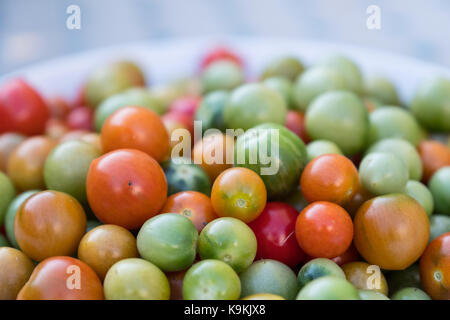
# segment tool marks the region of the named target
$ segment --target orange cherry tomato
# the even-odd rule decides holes
[[[213,185],[211,193],[211,198],[213,207],[218,216],[223,217],[234,217],[248,223],[256,219],[265,208],[267,199],[267,192],[264,183],[258,174],[249,169],[237,167],[228,169],[221,173],[216,179]]]
[[[194,163],[199,164],[203,168],[210,178],[212,182],[215,180],[218,175],[227,169],[232,167],[233,163],[234,147],[234,138],[228,135],[222,134],[210,134],[194,144],[193,155]]]
[[[450,148],[443,144],[437,141],[430,140],[426,140],[419,143],[418,150],[419,154],[422,161],[423,169],[423,176],[422,178],[424,182],[428,182],[428,181],[435,172],[441,168],[446,166],[450,166]]]
[[[105,122],[101,131],[101,138],[103,149],[106,152],[118,149],[127,148],[140,150],[150,155],[158,162],[162,160],[169,150],[169,137],[166,129],[160,117],[154,112],[148,109],[140,107],[131,106],[120,109],[114,112]]]
[[[53,191],[42,191],[31,196],[20,206],[16,214],[14,226],[14,231],[16,239],[20,247],[25,254],[34,260],[39,261],[49,257],[61,255],[71,255],[75,253],[79,243],[86,229],[86,216],[82,207],[76,199],[69,195],[61,192]]]
[[[49,258],[43,261],[35,268],[28,281],[18,294],[17,300],[100,300],[104,299],[102,283],[93,270],[85,263],[75,258],[63,256],[58,256]]]
[[[115,224],[128,229],[137,229],[147,220],[159,212],[167,198],[167,182],[163,171],[159,164],[151,157],[142,151],[130,149],[120,149],[106,154],[94,160],[89,168],[86,185],[88,201],[91,208],[99,220],[107,224]]]
[[[303,172],[300,179],[300,187],[305,198],[308,202],[321,201],[327,201],[336,203],[342,205],[348,202],[353,197],[357,190],[359,183],[358,171],[353,163],[347,157],[337,154],[324,154],[314,159],[308,163]]]
[[[15,300],[20,290],[28,280],[34,268],[33,262],[22,252],[14,248],[4,247],[0,247],[0,300]]]
[[[304,143],[309,143],[310,139],[306,131],[305,121],[305,117],[303,113],[299,111],[289,110],[287,114],[286,121],[286,127],[300,137]]]
[[[6,172],[7,168],[7,163],[10,156],[14,149],[21,143],[25,140],[25,136],[21,135],[22,134],[10,133],[7,133],[0,135],[0,171]]]
[[[433,240],[427,247],[420,260],[420,268],[421,282],[424,289],[433,299],[444,300],[450,300],[450,232],[447,232]]]
[[[161,213],[178,213],[188,218],[192,221],[199,232],[211,221],[217,218],[217,216],[212,206],[210,198],[202,193],[194,191],[182,191],[174,194],[170,196],[161,211]]]
[[[43,170],[46,158],[56,145],[56,141],[50,138],[42,136],[35,136],[27,139],[17,146],[11,154],[8,160],[7,171],[9,177],[17,188],[23,191],[33,189],[44,189],[45,185],[43,173]]]
[[[391,270],[402,270],[408,267],[416,261],[424,251],[429,239],[429,231],[430,227],[427,215],[422,206],[416,201],[407,195],[399,194],[392,194],[376,197],[364,203],[358,211],[354,219],[354,243],[358,251],[367,262],[377,265],[382,269]]]
[[[342,254],[348,249],[351,244],[353,236],[353,226],[352,221],[348,213],[341,207],[333,203],[324,201],[319,201],[310,204],[302,210],[296,221],[295,234],[300,247],[309,255],[313,257],[333,258]]]

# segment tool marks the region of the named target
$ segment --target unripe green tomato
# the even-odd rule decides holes
[[[281,57],[271,61],[269,65],[265,69],[261,77],[263,79],[274,77],[284,77],[292,82],[304,71],[304,67],[302,63],[296,57],[287,56]]]
[[[361,300],[357,289],[348,281],[344,279],[332,276],[324,276],[326,277],[321,277],[310,282],[304,287],[300,291],[297,296],[297,300]]]
[[[300,289],[302,288],[308,283],[318,278],[326,276],[332,276],[341,278],[346,279],[345,273],[343,271],[335,262],[329,259],[323,258],[316,258],[303,265],[299,272],[297,277]]]
[[[203,132],[209,129],[214,128],[218,129],[225,133],[226,128],[223,117],[223,111],[225,107],[226,102],[229,96],[228,92],[218,90],[220,91],[214,91],[204,96],[195,114],[195,120],[202,121],[202,126]]]
[[[324,154],[338,154],[342,155],[343,153],[335,143],[327,140],[316,140],[312,142],[311,142],[306,146],[307,152],[308,162],[317,157]]]
[[[366,94],[370,96],[375,98],[381,102],[386,105],[397,105],[401,103],[398,97],[397,91],[393,83],[389,80],[385,78],[381,77],[371,77],[366,83]]]
[[[434,173],[429,182],[429,188],[433,196],[436,211],[442,214],[450,215],[450,166],[447,166],[440,169]]]
[[[16,194],[15,189],[13,185],[8,176],[1,172],[0,173],[0,226],[3,226],[4,221],[7,209]]]
[[[435,214],[434,214],[429,217],[430,227],[430,242],[439,236],[445,233],[450,232],[450,216]]]
[[[272,77],[264,80],[263,83],[265,85],[271,89],[277,92],[281,95],[285,102],[287,107],[290,109],[296,109],[294,105],[293,96],[293,87],[292,82],[285,78],[281,77]]]
[[[361,73],[356,63],[347,57],[340,55],[332,55],[323,60],[320,64],[321,65],[332,67],[338,70],[345,78],[346,83],[346,87],[357,94],[362,94],[364,90],[363,89],[363,78]]]
[[[244,75],[242,70],[240,66],[232,61],[226,60],[221,60],[212,63],[203,71],[202,78],[202,84],[204,92],[209,92],[219,90],[231,90],[235,88],[244,82]]]
[[[358,290],[358,294],[359,294],[361,300],[390,300],[387,296],[379,292],[372,290]]]
[[[391,298],[393,300],[431,300],[431,298],[422,290],[418,288],[408,287],[399,290],[392,295]]]
[[[434,203],[433,198],[431,193],[425,185],[418,181],[411,180],[407,182],[405,193],[413,198],[421,204],[428,216],[432,215],[434,208]]]

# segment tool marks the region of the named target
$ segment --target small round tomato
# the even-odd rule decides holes
[[[42,191],[31,196],[22,203],[16,214],[14,226],[14,233],[17,241],[20,247],[25,254],[34,260],[39,261],[49,257],[60,255],[71,255],[76,252],[79,243],[86,229],[86,216],[82,207],[75,198],[62,192],[52,191]]]
[[[7,171],[9,176],[14,184],[18,189],[23,191],[33,189],[45,189],[44,175],[43,172],[46,158],[56,145],[56,142],[52,139],[42,136],[35,136],[27,139],[14,149],[9,158]]]
[[[61,120],[56,118],[52,118],[48,120],[46,124],[45,135],[53,139],[57,140],[59,139],[66,134],[69,130],[64,120]]]
[[[342,254],[331,259],[333,261],[338,265],[340,266],[347,263],[351,262],[358,261],[360,255],[352,243],[347,250],[343,253]]]
[[[211,195],[212,204],[215,211],[220,217],[233,217],[241,220],[247,223],[256,219],[261,213],[266,205],[267,197],[266,189],[264,183],[257,173],[249,169],[237,167],[231,168],[225,171],[218,176],[213,185]]]
[[[218,46],[208,51],[202,59],[200,65],[200,69],[203,70],[209,65],[214,62],[222,60],[228,60],[234,62],[239,65],[242,66],[243,64],[242,60],[238,55],[227,48],[222,46]]]
[[[136,240],[132,233],[122,227],[114,225],[101,225],[91,230],[83,236],[78,247],[78,258],[90,266],[94,270],[102,281],[110,267],[119,261],[128,258],[136,258],[139,256],[136,244]]]
[[[18,294],[17,300],[104,300],[102,283],[93,270],[85,263],[75,258],[62,256],[48,258],[43,261],[35,268],[28,281]]]
[[[326,277],[321,277],[310,282],[299,292],[296,299],[299,300],[360,300],[359,296],[358,291],[350,282],[345,279],[340,278],[332,276],[324,276]]]
[[[115,224],[130,229],[137,229],[147,220],[159,212],[167,198],[167,183],[162,169],[156,161],[145,153],[137,150],[127,149],[121,149],[106,154],[94,160],[91,164],[87,178],[86,190],[89,204],[98,219],[104,223]]]
[[[15,132],[27,135],[35,135],[44,133],[46,123],[50,116],[50,112],[38,92],[34,89],[22,79],[14,79],[5,83],[0,89],[0,133],[7,132]]]
[[[353,236],[353,223],[348,213],[341,207],[333,203],[324,201],[318,201],[309,205],[301,212],[296,221],[295,234],[300,247],[310,256],[315,257],[333,258],[345,252],[351,244]]]
[[[153,157],[157,161],[161,161],[167,153],[169,149],[169,139],[167,131],[160,117],[154,112],[148,109],[140,107],[131,106],[129,107],[124,107],[114,112],[104,123],[101,132],[101,137],[103,149],[106,152],[118,149],[127,148],[137,149],[146,153]]]
[[[314,159],[308,163],[303,172],[300,179],[300,186],[305,199],[310,202],[317,201],[327,201],[336,203],[342,205],[348,202],[356,192],[359,184],[358,171],[352,162],[344,156],[337,154],[325,154]]]
[[[304,143],[308,143],[310,140],[306,130],[304,113],[300,112],[301,111],[288,110],[286,120],[286,127],[300,137]]]
[[[193,96],[186,96],[177,99],[173,101],[169,108],[169,112],[181,113],[186,115],[193,119],[196,111],[199,105],[200,99],[199,97]]]
[[[358,251],[367,262],[378,266],[383,269],[390,270],[402,270],[406,268],[416,261],[424,251],[429,239],[429,223],[427,215],[422,206],[412,198],[406,195],[400,194],[391,194],[374,198],[364,203],[358,211],[354,219],[354,244]]]
[[[194,191],[185,191],[177,193],[170,196],[161,211],[161,213],[178,213],[188,218],[192,221],[199,232],[210,222],[217,218],[217,217],[212,206],[210,198],[202,193]]]
[[[73,130],[66,133],[59,138],[59,142],[61,143],[66,142],[72,140],[77,140],[84,136],[85,135],[90,133],[89,131],[85,130]]]
[[[14,300],[21,289],[28,280],[34,268],[33,262],[23,253],[17,249],[6,247],[0,247],[0,300]]]
[[[441,168],[446,166],[450,166],[450,148],[442,143],[437,141],[425,140],[420,143],[418,147],[419,154],[422,161],[423,169],[423,176],[422,178],[424,182],[427,182],[435,172]]]
[[[70,112],[67,116],[66,121],[69,128],[73,130],[83,130],[94,131],[94,113],[93,109],[86,106],[79,106],[70,111]]]
[[[425,290],[433,299],[446,300],[450,300],[450,232],[443,234],[432,241],[427,247],[420,260],[420,272],[422,285]]]
[[[269,202],[257,219],[249,223],[249,227],[254,231],[258,243],[257,252],[257,259],[273,259],[284,263],[290,267],[295,267],[303,260],[305,256],[298,244],[295,238],[295,224],[298,214],[296,209],[287,204],[279,202]]]
[[[188,130],[192,137],[194,134],[194,128],[193,117],[184,113],[182,113],[174,111],[170,111],[166,113],[165,113],[161,118],[169,133],[171,128],[184,128]],[[171,137],[171,135],[168,136]]]
[[[46,99],[46,104],[49,110],[51,117],[54,118],[61,120],[64,120],[69,112],[70,112],[71,106],[70,106],[68,101],[61,97],[57,96],[53,96],[53,97]]]
[[[162,166],[164,170],[168,184],[168,194],[172,195],[179,192],[186,191],[195,191],[200,192],[210,197],[211,187],[211,183],[209,178],[203,168],[195,164],[183,162],[181,158],[178,158],[165,162]]]
[[[332,276],[340,278],[345,279],[345,275],[343,271],[336,263],[329,259],[323,258],[316,258],[311,260],[302,266],[297,276],[298,283],[300,288],[302,288],[308,283],[318,278],[326,276]]]
[[[356,213],[363,203],[373,198],[373,195],[362,186],[362,184],[359,184],[359,185],[356,192],[350,200],[343,206],[346,211],[350,214],[352,218],[356,215]]]
[[[21,135],[22,134],[10,133],[7,133],[0,135],[0,171],[6,172],[7,168],[7,164],[9,157],[15,148],[21,143],[25,140],[25,136]]]
[[[365,262],[352,262],[345,264],[341,267],[345,274],[347,280],[353,284],[357,289],[362,290],[373,290],[381,293],[387,296],[388,292],[388,285],[386,279],[383,274],[380,270],[372,269],[372,266]],[[378,277],[374,277],[375,274]]]
[[[391,297],[392,300],[431,300],[431,299],[425,292],[418,288],[412,287],[406,287],[401,289],[394,293]]]

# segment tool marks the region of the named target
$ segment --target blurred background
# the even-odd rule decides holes
[[[32,63],[75,52],[122,43],[180,37],[209,36],[219,38],[225,35],[286,37],[319,41],[351,44],[403,54],[450,67],[450,1],[446,0],[317,0],[313,1],[295,0],[38,0],[0,0],[0,75]],[[81,30],[70,30],[66,27],[67,7],[73,4],[81,7]],[[381,9],[381,30],[369,30],[366,26],[367,15],[366,10],[369,5],[378,5]]]

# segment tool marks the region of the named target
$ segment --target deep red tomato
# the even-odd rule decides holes
[[[253,230],[257,239],[257,252],[256,259],[272,259],[277,260],[293,268],[299,264],[304,259],[305,255],[297,243],[295,236],[295,224],[298,214],[296,209],[287,204],[280,202],[269,202],[257,219],[249,223],[249,227]]]
[[[333,258],[343,254],[351,244],[353,236],[353,223],[348,213],[341,207],[333,203],[324,201],[319,201],[310,204],[302,210],[296,221],[295,232],[297,240],[301,248],[309,255],[314,257]]]
[[[201,70],[205,69],[208,65],[214,62],[222,60],[229,60],[234,62],[241,66],[243,66],[243,62],[241,58],[235,53],[233,52],[229,49],[225,47],[219,46],[217,46],[206,53],[202,60],[201,59],[200,68]]]
[[[427,293],[434,299],[445,300],[450,300],[450,232],[447,232],[433,240],[428,246],[422,256],[420,262],[420,272],[422,285]]]
[[[114,224],[130,229],[137,229],[147,220],[158,213],[167,199],[167,182],[163,170],[153,158],[141,151],[130,149],[120,149],[106,154],[92,162],[88,173],[86,185],[88,201],[91,208],[99,220],[105,223]]]
[[[70,129],[75,130],[84,130],[93,131],[94,129],[93,121],[94,117],[93,109],[85,106],[79,106],[70,111],[66,119],[67,124]]]
[[[0,133],[9,132],[15,132],[30,135],[42,134],[44,132],[46,123],[50,116],[50,113],[45,103],[37,91],[30,86],[22,79],[14,79],[5,83],[0,89]]]
[[[303,113],[299,111],[289,110],[287,114],[286,121],[286,127],[300,137],[304,143],[308,143],[310,140],[306,131],[305,122],[305,118]]]
[[[196,111],[199,105],[200,99],[199,97],[193,96],[186,96],[177,99],[173,101],[169,108],[169,112],[181,113],[186,115],[193,119]]]

